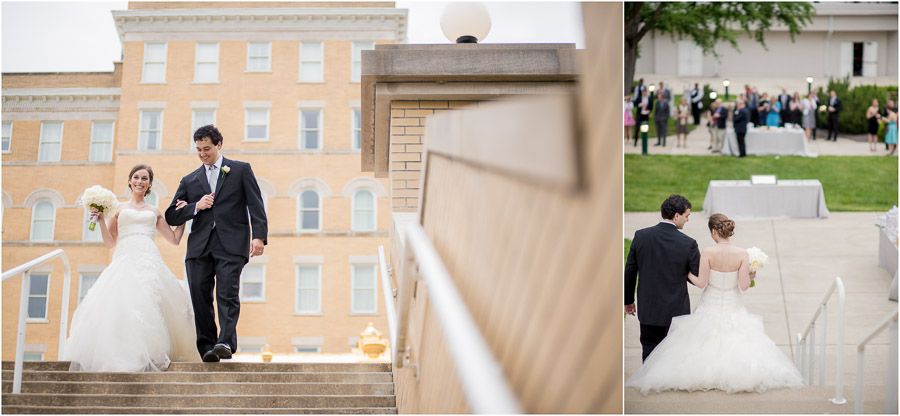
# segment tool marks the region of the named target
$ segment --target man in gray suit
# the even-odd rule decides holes
[[[655,146],[666,146],[666,139],[668,127],[668,122],[670,115],[671,90],[666,88],[663,82],[659,82],[659,89],[658,100],[655,107],[654,119],[656,124],[656,129],[658,137],[658,140]]]

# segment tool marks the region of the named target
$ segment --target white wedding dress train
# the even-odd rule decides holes
[[[166,369],[172,361],[193,362],[201,361],[196,346],[194,315],[187,287],[171,273],[165,264],[153,239],[157,220],[155,212],[124,209],[118,215],[118,242],[111,262],[99,277],[74,313],[63,360],[71,361],[71,370],[100,371],[158,371]]]
[[[799,371],[788,356],[765,334],[762,317],[748,312],[742,304],[736,271],[727,273],[710,270],[709,283],[702,293],[699,304],[694,313],[673,318],[668,334],[647,358],[640,369],[628,379],[625,386],[638,388],[643,394],[672,390],[703,391],[716,389],[728,392],[764,392],[770,389],[803,387],[803,381]]]

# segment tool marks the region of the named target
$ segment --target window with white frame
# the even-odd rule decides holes
[[[265,301],[265,264],[247,264],[242,271],[240,278],[240,286],[239,295],[241,301]]]
[[[47,320],[49,285],[49,273],[44,273],[40,274],[34,273],[30,275],[30,281],[27,311],[27,318],[30,320]]]
[[[189,148],[193,150],[197,147],[193,137],[195,132],[201,127],[208,125],[215,125],[216,111],[215,109],[194,109],[192,112],[192,122],[190,142]]]
[[[219,46],[217,42],[197,42],[195,52],[195,74],[194,83],[218,83],[218,77]]]
[[[364,50],[374,50],[374,41],[352,41],[352,61],[351,82],[360,82],[361,78],[361,52]]]
[[[88,242],[102,242],[102,235],[98,224],[93,232],[89,228],[91,218],[90,211],[86,210],[83,210],[84,221],[83,222],[83,233],[82,240]]]
[[[268,127],[269,109],[246,109],[245,114],[245,140],[250,140],[263,141],[268,140]]]
[[[295,346],[294,349],[295,353],[320,353],[321,351],[321,347],[319,346]]]
[[[243,345],[239,344],[236,352],[241,353],[261,353],[265,350],[263,345]]]
[[[52,241],[54,237],[55,215],[55,205],[49,200],[43,199],[36,202],[32,209],[31,241]]]
[[[372,191],[363,189],[356,192],[353,197],[352,204],[352,211],[353,213],[351,226],[353,231],[375,231],[377,222],[376,217],[377,206],[376,205],[376,199]]]
[[[144,49],[142,83],[165,83],[167,43],[153,43],[145,42]]]
[[[247,53],[247,72],[270,72],[271,48],[271,42],[248,42]]]
[[[361,149],[361,109],[352,109],[352,137],[351,148],[355,150]]]
[[[322,110],[300,110],[300,150],[320,149],[322,146]]]
[[[81,273],[79,279],[79,283],[78,304],[80,304],[89,291],[96,282],[99,277],[99,273]]]
[[[296,299],[295,312],[299,314],[316,314],[321,313],[321,265],[297,265],[296,276]]]
[[[300,82],[324,82],[323,57],[323,42],[300,42]]]
[[[162,114],[163,110],[140,110],[140,122],[138,148],[140,150],[160,150],[161,146]]]
[[[368,314],[377,313],[377,294],[375,276],[375,265],[365,265],[355,264],[352,268],[352,308],[351,313],[363,313]]]
[[[11,139],[12,121],[3,121],[2,124],[2,146],[0,146],[0,150],[4,153],[9,153],[11,148]]]
[[[302,231],[317,231],[321,229],[321,206],[319,194],[313,190],[306,190],[300,194],[298,203],[299,207],[298,214],[298,228]]]
[[[23,361],[43,361],[44,353],[42,352],[24,352],[23,359]]]
[[[90,150],[89,161],[99,161],[104,162],[112,160],[114,129],[114,122],[92,122],[92,128]]]
[[[63,129],[63,122],[42,122],[41,127],[38,157],[38,162],[59,162],[61,155],[61,149]]]

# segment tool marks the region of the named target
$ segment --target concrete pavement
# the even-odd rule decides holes
[[[846,397],[853,397],[856,378],[856,344],[891,312],[897,310],[898,304],[887,299],[891,278],[885,270],[878,267],[878,244],[880,229],[874,225],[875,218],[883,212],[855,213],[837,212],[824,219],[802,219],[743,221],[737,223],[732,243],[741,247],[759,247],[770,256],[770,264],[758,273],[756,286],[743,294],[743,301],[749,311],[762,316],[767,334],[790,356],[794,356],[797,333],[804,330],[835,277],[840,275],[846,290],[846,319],[844,349],[844,389]],[[634,389],[627,387],[625,397],[625,413],[658,413],[660,409],[670,409],[663,413],[704,413],[739,402],[738,395],[727,395],[720,392],[676,392],[644,397]],[[888,342],[886,330],[870,343],[865,358],[865,377],[866,393],[877,405],[867,404],[866,412],[883,412]],[[799,404],[808,400],[810,394],[828,395],[810,387],[794,392],[751,394],[752,399],[768,404],[760,408],[775,413],[795,413],[806,407],[809,413],[852,413],[852,400],[842,406],[832,405],[805,407]],[[626,381],[640,366],[639,324],[636,318],[629,316],[625,318],[624,357],[624,374]],[[837,305],[835,296],[828,306],[826,386],[835,386],[835,361],[838,353],[837,338]],[[707,216],[700,212],[693,213],[683,232],[697,240],[701,250],[714,244],[707,227]],[[656,224],[660,218],[659,213],[625,213],[624,237],[631,238],[636,230]],[[696,307],[701,290],[689,285],[692,307]],[[735,412],[742,413],[750,410],[733,408]]]

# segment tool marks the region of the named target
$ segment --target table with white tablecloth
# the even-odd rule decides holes
[[[806,218],[824,218],[829,215],[821,182],[814,180],[780,180],[774,185],[754,185],[748,180],[711,180],[702,206],[705,214],[721,213],[735,220],[760,219]]]
[[[896,222],[893,227],[885,223],[885,216],[876,217],[876,223],[879,227],[879,255],[878,259],[879,266],[887,271],[892,277],[889,295],[889,300],[898,301],[898,258],[900,258],[900,249],[897,244],[896,235],[892,236],[889,235],[889,229],[896,230]]]
[[[787,155],[813,157],[819,156],[809,149],[804,130],[797,128],[782,128],[772,129],[748,128],[745,138],[745,150],[747,155]],[[736,135],[733,128],[729,128],[726,133],[721,154],[737,156],[739,152]]]

